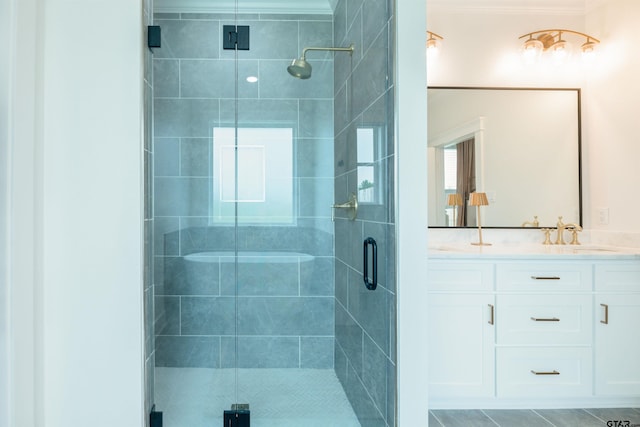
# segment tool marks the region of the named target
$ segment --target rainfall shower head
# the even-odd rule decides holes
[[[301,79],[307,79],[311,77],[312,70],[312,66],[307,62],[304,56],[298,59],[294,59],[291,64],[287,67],[287,71],[294,77]]]
[[[325,51],[348,52],[352,54],[354,50],[354,46],[352,43],[350,46],[345,48],[327,47],[308,47],[304,48],[301,57],[293,60],[291,64],[287,67],[287,71],[294,77],[301,79],[308,79],[311,77],[312,69],[311,65],[306,60],[306,52],[311,50],[316,51]]]

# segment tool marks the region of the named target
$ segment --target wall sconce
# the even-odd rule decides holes
[[[489,243],[484,243],[482,237],[481,219],[480,210],[480,206],[485,206],[489,205],[488,200],[486,193],[482,192],[476,192],[470,193],[469,206],[477,206],[477,220],[479,236],[479,241],[470,243],[473,245],[486,246],[492,245]]]
[[[453,206],[453,218],[454,226],[458,226],[458,211],[457,206],[462,206],[463,204],[462,195],[458,193],[454,193],[452,194],[448,194],[447,199],[447,205],[449,206]]]
[[[570,44],[563,38],[563,34],[572,34],[580,37],[584,37],[585,41],[581,46],[581,51],[584,58],[593,56],[595,50],[595,46],[601,42],[597,39],[584,33],[563,29],[551,29],[547,30],[541,30],[525,34],[519,37],[519,39],[527,38],[522,47],[522,51],[526,61],[530,63],[535,61],[539,58],[543,51],[550,51],[557,61],[563,61],[570,53]]]
[[[432,56],[438,53],[439,49],[438,42],[438,40],[443,40],[443,37],[437,34],[430,31],[427,31],[427,35],[428,37],[426,43],[427,54],[428,56]]]

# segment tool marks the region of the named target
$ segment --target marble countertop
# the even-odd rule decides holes
[[[521,259],[557,259],[572,260],[587,259],[612,260],[640,260],[640,248],[632,248],[616,246],[587,244],[583,245],[563,245],[521,244],[493,244],[489,246],[480,246],[456,242],[454,243],[434,243],[428,247],[429,259],[476,259],[480,258]]]

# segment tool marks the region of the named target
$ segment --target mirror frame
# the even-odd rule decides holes
[[[513,91],[517,90],[526,91],[562,91],[575,92],[577,99],[576,114],[577,112],[577,142],[578,196],[578,222],[581,227],[584,227],[583,220],[582,162],[582,121],[581,92],[581,88],[559,87],[505,87],[483,86],[427,86],[427,97],[429,89],[478,90]],[[488,226],[482,225],[482,228],[491,229],[540,229],[546,227],[533,227],[511,226]],[[428,228],[441,229],[470,229],[477,228],[477,226],[447,226],[437,225],[433,226],[429,225]],[[429,194],[426,199],[429,200]]]

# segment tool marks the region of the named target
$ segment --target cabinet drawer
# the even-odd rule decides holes
[[[532,263],[498,264],[496,271],[497,289],[504,291],[544,292],[555,291],[592,291],[592,264],[562,263]]]
[[[490,263],[448,262],[429,262],[427,272],[427,285],[429,290],[438,291],[460,291],[464,290],[473,291],[492,291],[494,279],[494,265]]]
[[[636,291],[640,291],[640,262],[635,262],[631,261],[627,263],[610,263],[596,264],[595,269],[595,287],[596,291]]]
[[[524,397],[535,398],[587,396],[592,394],[592,356],[590,347],[537,347],[533,348],[513,347],[513,348],[497,348],[497,397]]]
[[[498,296],[496,307],[497,344],[508,345],[590,345],[592,341],[592,295],[570,295],[511,294]]]

